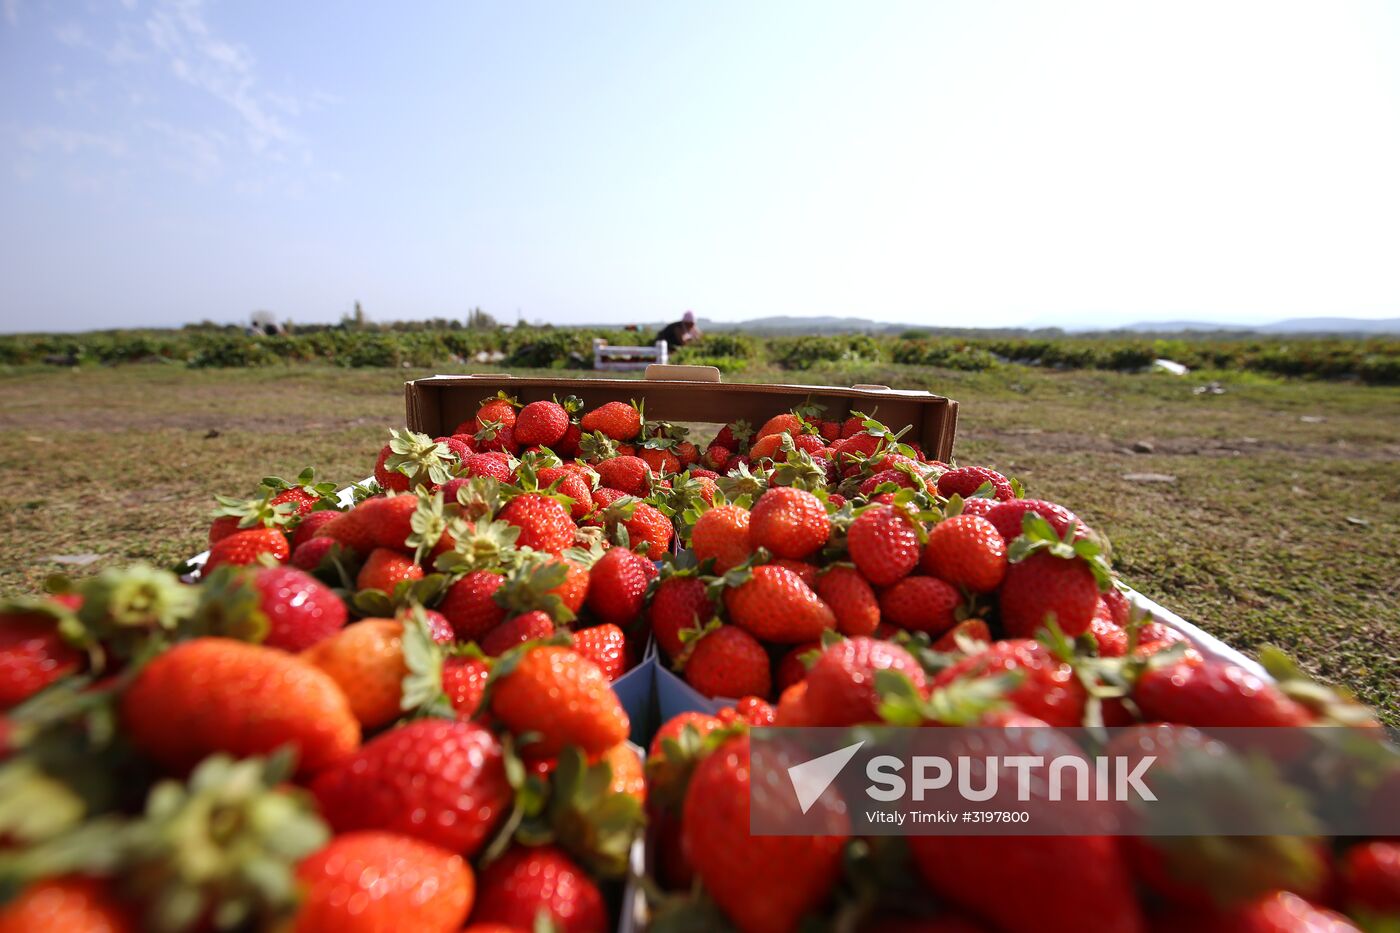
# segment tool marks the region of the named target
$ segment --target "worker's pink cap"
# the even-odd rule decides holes
[[[691,311],[687,310],[683,316],[683,320],[685,323],[692,324],[695,322],[695,314]]]

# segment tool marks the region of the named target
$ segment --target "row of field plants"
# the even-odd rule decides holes
[[[737,333],[713,333],[673,355],[673,362],[714,365],[729,373],[760,367],[796,371],[842,363],[885,363],[973,371],[1009,366],[1130,371],[1145,369],[1162,357],[1196,369],[1255,372],[1286,377],[1358,380],[1374,384],[1400,384],[1400,338],[1128,338],[1099,336],[1019,337],[950,337],[911,332],[901,335],[845,335],[765,336]],[[117,330],[72,334],[0,335],[0,365],[102,365],[161,362],[192,367],[243,367],[316,362],[348,367],[427,367],[488,361],[520,368],[589,368],[593,337],[603,337],[616,344],[646,343],[651,335],[612,329],[535,327],[458,329],[426,326],[416,329],[399,324],[393,328],[327,327],[279,336],[248,335],[237,329],[192,327],[179,330]]]

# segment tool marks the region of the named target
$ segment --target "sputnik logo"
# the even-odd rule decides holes
[[[790,767],[787,770],[803,814],[807,813],[864,744],[864,739],[838,750]]]

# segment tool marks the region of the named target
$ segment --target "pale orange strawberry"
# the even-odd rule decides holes
[[[133,909],[120,899],[107,883],[93,878],[70,876],[37,881],[29,885],[0,909],[0,933],[136,933],[138,926]]]
[[[402,646],[403,625],[395,619],[368,618],[352,624],[303,652],[301,657],[330,676],[348,699],[355,716],[366,729],[374,729],[393,721],[401,715],[402,682],[407,673]]]
[[[724,599],[731,621],[765,641],[781,643],[799,643],[819,638],[824,630],[836,628],[836,620],[832,611],[795,573],[782,567],[769,564],[754,567],[749,579],[725,591]]]
[[[127,735],[137,748],[173,772],[182,773],[210,754],[221,751],[239,757],[269,753],[286,743],[296,748],[301,773],[312,773],[352,753],[360,744],[360,727],[343,691],[328,674],[298,656],[262,646],[220,638],[198,638],[174,646],[148,663],[122,697],[121,718]]]
[[[583,432],[597,431],[616,441],[631,441],[641,432],[642,424],[640,412],[632,405],[619,401],[612,401],[584,414],[580,421],[580,427]]]
[[[527,650],[512,670],[495,684],[490,707],[499,721],[517,735],[533,734],[535,738],[522,746],[522,750],[535,757],[556,757],[566,745],[577,745],[588,754],[601,753],[627,738],[629,726],[628,718],[602,670],[595,664],[572,649],[553,646],[540,646]]]
[[[421,580],[425,574],[423,568],[414,562],[412,557],[399,551],[381,547],[371,551],[361,568],[356,579],[356,589],[376,589],[392,595],[400,583]]]

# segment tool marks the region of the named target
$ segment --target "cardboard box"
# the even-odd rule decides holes
[[[869,414],[896,430],[908,425],[911,429],[904,439],[917,442],[928,455],[946,461],[952,457],[959,403],[925,391],[897,390],[875,385],[836,386],[724,383],[716,367],[650,365],[643,380],[599,378],[517,377],[502,374],[440,375],[411,381],[405,384],[406,423],[410,429],[434,437],[450,434],[457,425],[472,418],[483,400],[503,391],[524,403],[574,394],[583,400],[586,410],[616,399],[644,402],[648,419],[678,422],[724,424],[743,418],[756,428],[773,416],[808,401],[825,406],[824,418],[842,420],[853,410]]]

